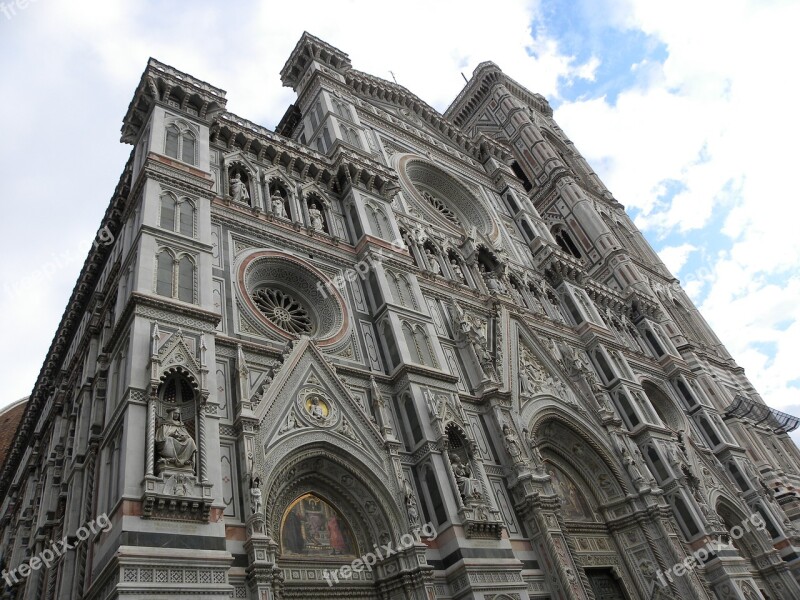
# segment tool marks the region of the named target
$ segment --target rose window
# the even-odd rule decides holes
[[[454,224],[459,225],[456,215],[447,206],[443,201],[427,192],[423,192],[422,194],[426,199],[437,211]]]
[[[286,292],[278,289],[264,288],[255,291],[252,296],[253,301],[261,312],[275,325],[285,331],[297,334],[311,334],[314,328],[312,319],[305,307],[297,300]]]

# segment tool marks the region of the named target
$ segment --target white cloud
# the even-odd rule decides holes
[[[634,66],[639,76],[638,85],[622,93],[613,107],[604,98],[564,104],[555,116],[620,201],[638,212],[637,223],[653,239],[682,234],[686,242],[661,251],[666,262],[684,265],[686,247],[723,246],[721,254],[710,254],[698,271],[686,273],[686,289],[768,403],[778,408],[800,404],[797,371],[791,359],[799,355],[800,285],[800,242],[795,223],[800,214],[798,193],[785,177],[796,170],[796,155],[791,145],[800,135],[800,120],[796,117],[792,59],[800,52],[800,40],[793,31],[800,17],[800,4],[736,0],[728,1],[656,3],[643,0],[619,0],[609,14],[626,27],[647,32],[665,44],[669,55],[662,65],[648,62]],[[669,203],[662,198],[667,183],[678,190]],[[711,227],[715,214],[722,215],[722,228]]]
[[[678,274],[681,270],[690,256],[697,248],[691,244],[681,244],[683,245],[665,247],[659,250],[659,255],[671,273]]]

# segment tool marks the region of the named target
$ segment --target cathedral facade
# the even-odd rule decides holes
[[[800,599],[800,453],[787,435],[797,420],[767,407],[675,279],[554,120],[546,99],[522,87],[492,63],[483,63],[443,115],[403,87],[356,70],[344,52],[304,33],[280,74],[298,96],[274,132],[226,111],[226,92],[151,58],[123,120],[122,141],[133,146],[7,454],[0,481],[1,599],[91,600],[188,598],[426,600]]]

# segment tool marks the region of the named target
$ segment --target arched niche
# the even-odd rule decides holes
[[[574,424],[575,417],[552,413],[531,424],[530,431],[544,457],[549,457],[551,463],[560,462],[568,466],[574,480],[579,477],[586,482],[586,489],[590,489],[596,503],[603,504],[621,499],[626,493],[621,474],[607,449],[598,441]]]
[[[310,495],[325,502],[328,507],[326,515],[335,514],[346,542],[348,552],[363,553],[379,543],[397,542],[402,535],[408,531],[408,522],[403,510],[398,504],[399,490],[389,490],[379,473],[351,455],[343,456],[339,449],[328,443],[311,442],[301,445],[279,463],[280,467],[266,473],[265,516],[266,528],[273,539],[279,542],[278,563],[294,562],[304,559],[303,552],[297,552],[298,546],[288,547],[283,542],[286,520],[299,499]],[[319,558],[321,550],[310,558]]]

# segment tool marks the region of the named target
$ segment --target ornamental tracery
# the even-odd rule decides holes
[[[338,343],[346,337],[349,321],[343,301],[334,284],[324,275],[303,260],[282,252],[262,250],[251,252],[243,257],[238,268],[238,285],[243,313],[248,309],[253,321],[263,325],[262,329],[285,339],[307,335],[324,344]]]

